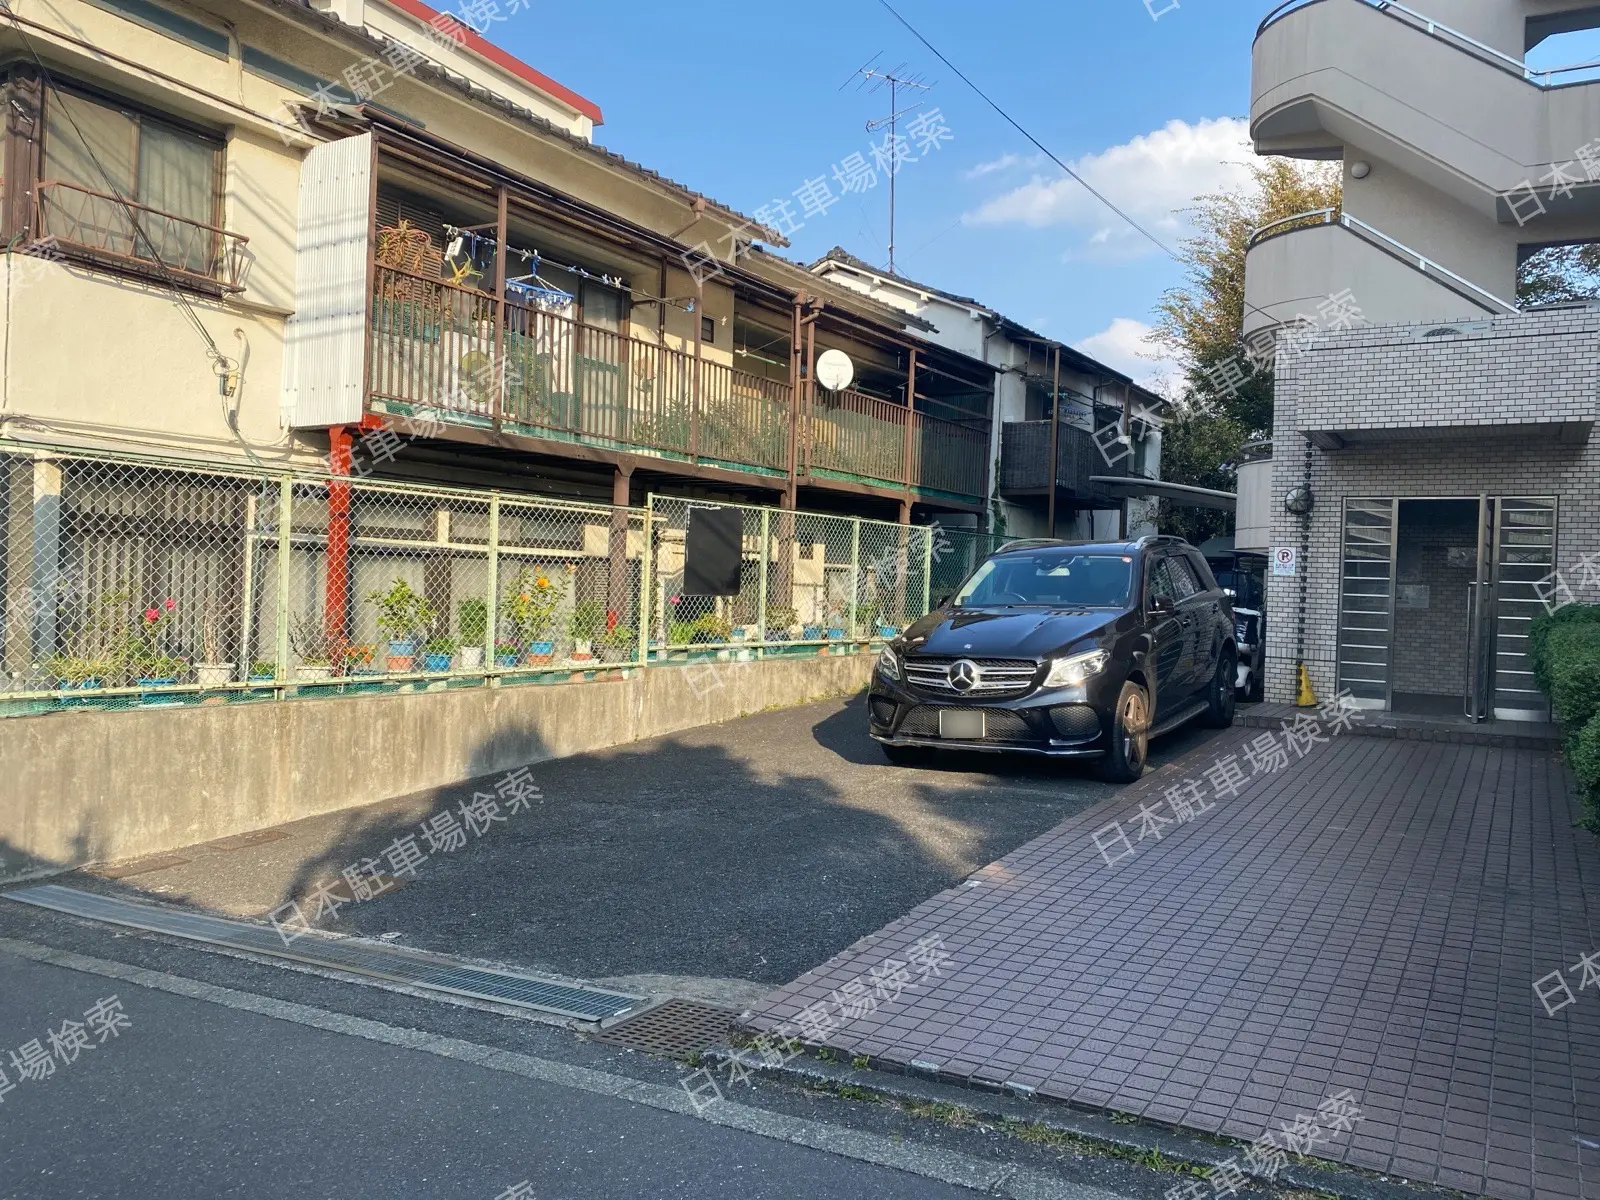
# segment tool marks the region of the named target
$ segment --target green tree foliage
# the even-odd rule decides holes
[[[1330,164],[1305,164],[1279,157],[1250,166],[1252,181],[1244,187],[1197,197],[1192,208],[1196,232],[1180,244],[1180,257],[1186,269],[1184,283],[1167,291],[1158,305],[1153,341],[1183,364],[1182,394],[1163,430],[1162,475],[1167,481],[1231,491],[1235,486],[1234,469],[1243,443],[1271,436],[1273,385],[1270,372],[1252,370],[1243,353],[1245,253],[1251,233],[1264,225],[1308,211],[1339,206],[1341,195],[1340,167]],[[1198,541],[1228,531],[1232,522],[1226,513],[1161,502],[1160,529]]]

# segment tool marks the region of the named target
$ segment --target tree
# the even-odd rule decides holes
[[[1157,320],[1152,340],[1183,364],[1182,394],[1163,430],[1162,476],[1172,482],[1228,490],[1235,486],[1234,468],[1243,443],[1271,436],[1274,386],[1270,371],[1253,370],[1244,356],[1245,256],[1253,232],[1275,221],[1320,209],[1339,208],[1343,181],[1339,166],[1274,158],[1250,166],[1251,182],[1244,187],[1198,196],[1190,209],[1197,231],[1181,243],[1179,256],[1186,269],[1185,283],[1166,292],[1156,308]],[[1163,502],[1159,526],[1195,541],[1227,531],[1227,514]],[[1325,218],[1307,217],[1308,224]]]
[[[1600,243],[1543,247],[1530,254],[1519,266],[1516,301],[1521,306],[1590,300],[1600,297]]]

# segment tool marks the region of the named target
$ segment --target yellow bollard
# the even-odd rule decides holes
[[[1296,703],[1298,707],[1316,707],[1318,702],[1312,688],[1307,666],[1301,662],[1298,673],[1298,694]]]

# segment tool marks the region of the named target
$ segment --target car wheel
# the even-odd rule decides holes
[[[1230,653],[1223,653],[1219,658],[1216,672],[1208,693],[1208,706],[1206,714],[1206,724],[1214,728],[1225,728],[1233,725],[1237,698],[1234,683],[1236,672],[1235,656]]]
[[[1145,690],[1131,681],[1125,682],[1118,696],[1112,722],[1110,748],[1098,765],[1098,775],[1110,782],[1126,783],[1136,781],[1142,774],[1148,757],[1149,701]]]
[[[919,764],[925,760],[925,754],[922,749],[917,747],[899,746],[883,743],[879,743],[881,749],[890,763],[903,766]]]

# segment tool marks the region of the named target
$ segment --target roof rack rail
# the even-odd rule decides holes
[[[1055,538],[1036,537],[1015,539],[1007,542],[998,547],[995,553],[1000,553],[1027,547],[1041,546],[1059,546],[1073,544],[1063,539]]]

